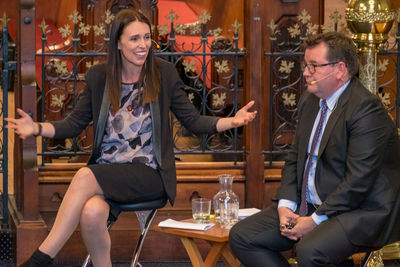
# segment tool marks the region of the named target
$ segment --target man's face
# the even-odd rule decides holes
[[[304,68],[303,75],[307,83],[307,90],[311,93],[322,99],[326,99],[335,92],[338,88],[339,82],[336,76],[336,66],[338,62],[329,62],[326,57],[328,49],[326,44],[322,43],[314,47],[306,49],[304,59],[304,63],[306,67]]]

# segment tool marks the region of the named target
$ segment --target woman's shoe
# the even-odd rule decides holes
[[[48,267],[52,266],[53,259],[48,255],[42,252],[38,249],[37,249],[29,259],[19,267]]]

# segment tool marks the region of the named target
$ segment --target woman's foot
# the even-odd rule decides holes
[[[48,255],[42,252],[38,249],[37,249],[29,259],[19,267],[48,267],[52,266],[53,259]]]

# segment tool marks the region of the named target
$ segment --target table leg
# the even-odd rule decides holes
[[[232,267],[238,267],[240,266],[240,262],[232,253],[230,249],[228,243],[224,248],[222,252],[222,257],[227,266]]]
[[[193,240],[192,238],[185,237],[181,237],[181,240],[187,252],[192,263],[193,267],[205,267],[205,265],[197,246]]]
[[[210,242],[209,240],[209,242],[211,246],[210,250],[206,258],[205,262],[205,266],[210,267],[212,267],[216,265],[216,261],[218,260],[221,255],[221,253],[223,250],[226,244],[227,243],[215,242]]]

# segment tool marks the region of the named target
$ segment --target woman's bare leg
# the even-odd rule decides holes
[[[60,206],[53,226],[49,234],[40,246],[39,250],[53,258],[54,258],[64,245],[76,228],[79,222],[82,210],[86,202],[95,195],[103,195],[103,192],[98,183],[94,175],[90,169],[86,167],[79,169],[73,178]]]
[[[103,196],[94,196],[86,202],[83,208],[80,220],[80,227],[82,236],[87,249],[90,255],[94,267],[111,267],[111,261],[110,254],[111,242],[109,233],[107,229],[107,221],[109,214],[109,205],[105,201]]]

